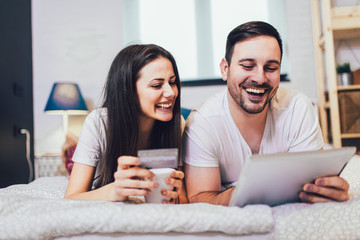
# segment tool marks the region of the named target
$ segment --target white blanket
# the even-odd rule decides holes
[[[287,204],[271,208],[264,205],[253,205],[243,208],[218,206],[207,204],[169,205],[153,204],[113,203],[102,201],[88,201],[68,200],[62,199],[68,181],[66,177],[41,178],[27,185],[14,185],[4,189],[0,189],[0,239],[50,239],[61,236],[68,236],[86,233],[153,233],[176,232],[190,233],[213,232],[221,232],[226,234],[243,235],[264,233],[266,238],[273,239],[360,239],[360,157],[356,156],[349,163],[341,175],[349,182],[351,199],[346,202],[339,203],[335,202],[311,204],[299,203]]]
[[[352,198],[348,201],[339,203],[335,202],[309,204],[301,203],[281,205],[273,208],[273,212],[275,223],[273,230],[269,235],[269,239],[286,240],[291,239],[302,240],[318,240],[323,239],[330,240],[356,240],[360,239],[360,156],[354,156],[343,171],[340,176],[346,179],[350,185],[349,193]]]
[[[269,232],[273,226],[273,218],[271,208],[264,205],[256,205],[243,208],[218,206],[204,203],[180,205],[146,204],[134,204],[114,203],[103,201],[83,201],[62,199],[68,181],[66,177],[54,177],[52,178],[41,178],[27,185],[16,185],[0,190],[0,239],[50,239],[61,236],[67,236],[85,233],[111,233],[115,232],[138,233],[148,233],[175,232],[194,233],[212,231],[221,232],[229,234],[241,234],[264,233]]]

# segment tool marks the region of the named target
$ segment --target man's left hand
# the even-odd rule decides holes
[[[344,179],[338,176],[333,176],[331,177],[323,177],[316,179],[314,184],[310,183],[304,184],[303,188],[299,195],[300,199],[304,202],[312,203],[319,202],[337,201],[340,202],[349,200],[349,193],[348,195],[349,186],[348,182]]]

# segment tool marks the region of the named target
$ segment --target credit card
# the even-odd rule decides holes
[[[174,169],[178,167],[178,148],[170,148],[166,149],[161,149],[139,150],[138,152],[138,156],[141,162],[141,167],[148,168],[148,169],[155,168],[174,168]]]

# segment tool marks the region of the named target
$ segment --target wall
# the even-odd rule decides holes
[[[315,62],[314,58],[312,29],[311,8],[310,1],[285,1],[286,20],[287,32],[286,40],[287,44],[283,48],[287,48],[288,56],[283,57],[283,61],[289,61],[285,64],[289,71],[290,82],[282,82],[280,85],[284,87],[296,89],[304,93],[311,99],[316,101],[317,97],[316,79],[315,70]],[[182,88],[182,102],[184,106],[196,106],[200,104],[202,100],[214,93],[222,90],[225,86],[208,86],[210,87]],[[278,0],[275,2],[280,5],[281,1]],[[218,67],[217,71],[220,71]]]
[[[54,82],[77,82],[83,95],[87,100],[88,106],[99,106],[101,91],[110,65],[115,55],[122,47],[122,28],[120,23],[122,19],[121,11],[122,7],[122,1],[114,0],[107,0],[105,5],[96,0],[64,0],[60,1],[54,0],[32,0],[33,54],[33,76],[34,98],[35,155],[52,152],[59,152],[64,139],[64,133],[62,127],[62,115],[48,115],[43,112],[49,95]],[[69,122],[69,130],[79,133],[79,124],[84,119],[80,117],[70,117]]]
[[[105,4],[98,4],[98,0],[64,0],[60,1],[52,0],[33,0],[33,39],[34,83],[35,154],[39,155],[51,152],[58,153],[64,140],[64,134],[62,130],[62,116],[46,115],[43,111],[53,83],[57,81],[69,81],[78,83],[84,97],[88,99],[88,102],[96,107],[100,105],[101,93],[108,69],[114,56],[123,46],[124,40],[123,31],[129,31],[129,29],[123,29],[119,22],[123,22],[122,13],[123,4],[129,2],[120,0],[107,0]],[[281,85],[302,91],[312,99],[316,98],[316,86],[312,40],[310,1],[286,1],[288,36],[289,45],[287,45],[291,83],[282,83]],[[182,92],[182,106],[191,108],[198,106],[208,97],[214,93],[222,90],[227,86],[190,87],[183,87]],[[83,117],[69,117],[69,130],[79,134]],[[218,67],[215,71],[219,71]]]
[[[290,83],[283,84],[285,87],[294,88],[306,94],[310,99],[317,99],[316,77],[315,72],[315,65],[312,29],[311,8],[310,1],[286,1],[287,18],[288,42],[290,65]]]

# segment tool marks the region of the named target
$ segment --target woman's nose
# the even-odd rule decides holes
[[[164,86],[164,90],[163,93],[164,97],[172,97],[176,95],[175,89],[177,89],[177,86],[175,85],[171,86],[171,85],[167,83],[167,84],[162,85]],[[173,87],[174,86],[176,87]]]

